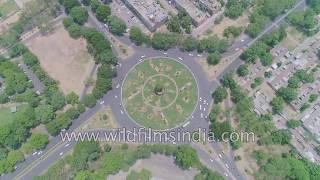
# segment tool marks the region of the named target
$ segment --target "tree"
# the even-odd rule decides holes
[[[81,4],[76,0],[61,0],[63,5],[64,6],[67,13],[69,13],[70,10],[74,7],[81,6]]]
[[[228,26],[225,30],[224,28],[223,36],[227,38],[230,38],[232,36],[234,38],[238,37],[241,33],[242,31],[242,27],[230,26]]]
[[[73,107],[72,107],[68,109],[65,113],[67,117],[73,120],[74,119],[78,118],[80,114],[79,110],[77,108]]]
[[[284,101],[287,101],[285,102],[289,103],[297,99],[297,93],[295,89],[288,87],[282,87],[280,88],[279,88],[277,92],[277,96],[282,97]]]
[[[287,120],[287,124],[286,122],[288,128],[292,128],[293,129],[298,127],[301,126],[302,122],[301,124],[301,121],[292,119],[288,121]]]
[[[79,96],[75,93],[73,91],[69,93],[66,97],[66,102],[69,104],[74,105],[79,103]]]
[[[221,55],[217,52],[212,52],[214,53],[210,53],[208,56],[207,61],[209,65],[215,65],[219,64],[221,57]]]
[[[190,168],[191,167],[195,165],[200,162],[199,161],[198,156],[195,150],[189,145],[182,145],[178,146],[178,152],[177,150],[175,161],[177,165],[181,168],[185,170]]]
[[[181,31],[179,20],[178,16],[175,16],[171,17],[169,21],[167,23],[167,29],[171,32],[180,33]]]
[[[88,18],[88,14],[87,10],[83,7],[77,6],[78,7],[73,7],[70,12],[70,15],[74,21],[75,22],[80,25],[82,25],[86,22]]]
[[[199,43],[197,39],[191,36],[187,36],[184,40],[184,41],[182,45],[182,49],[186,51],[192,51],[197,49],[198,45],[198,43]]]
[[[233,0],[229,0],[226,5],[226,8],[224,13],[225,15],[226,16],[232,19],[236,19],[240,16],[241,16],[243,12],[247,7],[249,5],[248,2],[250,1],[244,0],[239,0],[241,1]]]
[[[96,98],[91,94],[87,94],[89,95],[86,95],[83,97],[82,102],[85,106],[90,108],[94,106],[95,106],[96,102]]]
[[[283,145],[286,144],[290,144],[291,138],[292,138],[291,133],[289,130],[285,129],[281,129],[277,130],[271,133],[273,143],[275,144],[279,144]]]
[[[45,147],[48,143],[49,142],[48,137],[49,139],[48,135],[44,134],[32,134],[29,139],[29,143],[32,147],[32,148],[37,150],[45,148]]]
[[[271,102],[271,105],[274,113],[279,114],[283,111],[284,107],[284,100],[280,97],[274,97]]]
[[[216,104],[222,102],[226,97],[227,99],[228,92],[227,94],[227,90],[223,87],[222,86],[218,87],[212,95],[212,96],[214,99],[214,101]]]
[[[318,94],[311,94],[309,97],[309,101],[310,103],[315,102],[318,98]]]
[[[291,76],[288,80],[288,87],[291,88],[296,89],[300,87],[300,83],[301,83],[300,79],[296,76]]]
[[[57,91],[53,93],[50,100],[49,104],[53,106],[52,107],[54,108],[54,111],[58,110],[64,107],[65,103],[65,100],[64,95],[59,91]]]
[[[6,159],[8,152],[8,150],[4,147],[0,147],[0,161]]]
[[[242,77],[247,76],[249,73],[248,65],[246,64],[242,64],[242,66],[241,64],[237,70],[237,74]]]
[[[257,87],[262,84],[264,79],[261,77],[257,77],[253,80],[255,81],[251,84],[251,88],[253,88],[253,89]]]
[[[115,65],[117,62],[117,58],[114,54],[111,49],[107,49],[109,50],[106,50],[98,54],[97,55],[95,59],[96,61],[96,63],[101,64],[111,64]]]
[[[99,6],[96,10],[96,16],[98,20],[106,24],[108,21],[109,17],[111,14],[111,8],[109,6],[105,5],[99,5]]]
[[[269,53],[264,53],[261,55],[260,56],[260,61],[263,66],[268,66],[272,65],[273,59],[272,55],[270,54],[272,53],[267,52]]]
[[[55,116],[54,109],[51,105],[48,105],[44,104],[46,105],[41,105],[36,108],[35,109],[36,118],[38,122],[46,123],[52,120]]]
[[[226,141],[228,138],[229,140],[230,133],[232,132],[232,128],[229,122],[227,121],[223,121],[225,122],[220,123],[222,122],[216,122],[210,125],[212,126],[210,128],[211,130],[214,134],[214,138],[221,141],[221,140]]]
[[[130,38],[135,44],[139,46],[143,44],[145,41],[145,36],[142,32],[139,27],[133,26],[132,28],[131,26],[130,33],[129,38],[130,36]]]
[[[91,2],[91,0],[81,0],[82,4],[86,6],[89,6]]]
[[[96,12],[97,8],[101,5],[101,1],[99,0],[90,0],[90,6],[93,12]]]
[[[110,32],[116,35],[122,36],[121,35],[126,32],[127,26],[126,24],[123,20],[116,16],[112,16],[109,21],[109,24],[108,22]]]
[[[82,29],[81,26],[75,23],[72,24],[66,29],[68,32],[71,38],[72,37],[74,39],[76,39],[80,37],[81,37],[82,33]]]

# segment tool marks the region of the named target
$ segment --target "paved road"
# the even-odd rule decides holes
[[[119,40],[128,45],[135,47],[136,53],[128,60],[124,61],[120,60],[121,66],[118,66],[118,77],[114,79],[114,87],[115,87],[122,82],[126,74],[138,61],[143,54],[148,57],[167,56],[178,59],[179,57],[183,59],[182,63],[189,67],[194,74],[197,80],[199,88],[199,94],[202,100],[197,106],[189,125],[185,129],[192,130],[196,129],[199,127],[208,129],[208,120],[205,119],[205,115],[209,113],[209,108],[206,108],[205,112],[199,108],[200,103],[204,103],[204,99],[209,105],[212,101],[211,94],[219,85],[218,80],[225,74],[237,68],[242,63],[238,58],[231,63],[216,80],[211,82],[207,79],[202,77],[207,77],[200,66],[195,60],[196,52],[191,56],[177,49],[172,49],[168,50],[166,55],[162,52],[151,49],[143,46],[139,47],[134,46],[127,37],[120,37]],[[40,156],[30,156],[23,163],[19,164],[17,169],[15,172],[2,176],[1,179],[31,179],[31,177],[38,175],[45,170],[60,157],[59,153],[69,151],[75,143],[71,141],[69,146],[65,148],[65,143],[61,142],[60,136],[50,138],[50,142],[44,151],[44,154]],[[136,127],[136,124],[125,114],[121,114],[122,105],[120,105],[121,101],[119,99],[121,92],[121,88],[115,88],[103,97],[104,103],[111,106],[114,116],[119,122],[120,126],[130,128]],[[212,146],[216,152],[216,153],[221,155],[220,162],[211,163],[220,174],[228,174],[228,177],[234,179],[246,179],[239,172],[233,160],[233,157],[229,157],[223,154],[221,146],[219,143],[212,143]],[[239,48],[245,48],[251,45],[264,35],[266,33],[270,32],[276,28],[292,10],[296,10],[301,8],[305,8],[305,4],[302,0],[291,10],[279,17],[256,38],[252,39],[246,36],[241,40],[232,45],[224,55],[224,57],[231,56]],[[73,121],[73,123],[68,132],[71,132],[78,128],[84,122],[96,113],[103,105],[97,104],[94,108],[90,109],[81,115],[78,119]],[[89,23],[104,33],[107,38],[109,34],[95,18],[90,12],[89,15]],[[198,150],[200,158],[208,160],[209,155]],[[201,114],[204,114],[204,118],[201,118]]]

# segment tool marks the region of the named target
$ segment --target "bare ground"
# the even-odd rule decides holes
[[[114,128],[118,127],[118,125],[113,115],[110,107],[108,106],[106,107],[105,107],[100,110],[92,117],[81,126],[82,131],[83,130],[99,128]],[[104,117],[106,114],[107,118],[105,120]]]
[[[199,36],[201,37],[209,35],[215,34],[219,37],[223,37],[223,33],[224,29],[225,29],[230,26],[241,27],[246,27],[249,23],[249,13],[245,13],[237,19],[235,20],[229,18],[225,16],[220,24],[215,24],[207,29],[204,33]],[[209,32],[211,33],[208,33]]]
[[[39,36],[31,40],[26,43],[30,50],[38,56],[41,65],[48,74],[53,78],[59,82],[59,86],[64,93],[67,94],[73,91],[79,95],[80,95],[84,87],[84,81],[89,75],[94,63],[93,59],[87,51],[86,45],[86,41],[82,39],[75,40],[70,37],[68,33],[64,28],[60,22],[51,34],[44,36]]]
[[[131,167],[130,168],[128,172],[126,172],[120,171],[117,175],[108,176],[108,179],[111,180],[126,179],[126,177],[129,173],[131,170],[140,171],[145,168],[151,171],[153,179],[158,179],[173,180],[177,179],[192,180],[194,176],[198,173],[197,170],[193,169],[186,171],[181,170],[181,169],[174,164],[174,160],[163,155],[153,155],[148,159],[143,160],[139,160]]]

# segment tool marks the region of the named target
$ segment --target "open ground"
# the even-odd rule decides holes
[[[67,94],[73,91],[79,95],[80,95],[85,85],[85,80],[89,75],[94,63],[92,56],[88,52],[86,46],[86,41],[82,39],[75,40],[70,37],[68,33],[64,28],[60,22],[55,28],[54,32],[48,35],[44,36],[39,36],[31,40],[26,43],[30,50],[38,56],[40,61],[41,66],[46,70],[49,75],[59,82],[59,86],[64,93]]]

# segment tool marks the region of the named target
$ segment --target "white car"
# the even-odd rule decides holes
[[[125,114],[124,113],[121,109],[120,112],[121,114]]]
[[[100,105],[103,105],[104,103],[104,101],[102,101],[101,100]]]
[[[236,47],[235,51],[239,51],[241,49],[237,48]]]
[[[60,152],[59,155],[62,156],[63,154],[63,152]]]
[[[146,56],[147,55],[142,55],[141,58],[145,58]]]
[[[70,145],[70,144],[69,143],[64,146],[67,147]]]
[[[222,157],[222,155],[220,154],[218,154],[221,159]]]
[[[182,61],[183,59],[180,57],[177,58]]]
[[[196,55],[199,57],[202,57],[202,55],[200,54]]]
[[[229,170],[229,167],[226,163],[225,165]]]
[[[33,156],[37,155],[38,152],[36,151],[31,155]]]
[[[43,152],[44,151],[39,151],[37,154],[37,155],[41,155]]]
[[[202,119],[204,117],[202,112],[200,116],[201,116]]]
[[[190,56],[193,56],[193,54],[191,53],[187,54]]]
[[[119,82],[116,86],[117,90],[120,86]]]
[[[225,171],[224,175],[227,177],[228,177],[228,175]]]
[[[205,106],[203,109],[204,113],[206,110]]]
[[[164,56],[165,55],[169,54],[167,52],[163,52]]]
[[[213,159],[210,158],[210,161],[213,162]]]
[[[119,96],[115,95],[114,97],[117,98]]]

